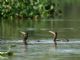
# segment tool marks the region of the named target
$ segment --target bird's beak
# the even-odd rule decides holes
[[[51,31],[49,31],[51,34],[55,35],[55,32]]]
[[[26,33],[22,31],[19,32],[24,35],[26,34]]]

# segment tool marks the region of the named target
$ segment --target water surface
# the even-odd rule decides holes
[[[52,40],[50,39],[47,40],[45,39],[42,40],[41,39],[39,43],[36,39],[36,41],[34,40],[29,40],[28,43],[29,45],[26,46],[24,45],[22,40],[16,40],[18,41],[14,40],[13,41],[7,40],[7,41],[2,43],[1,45],[1,47],[3,47],[3,45],[2,44],[6,45],[7,46],[13,44],[17,45],[15,46],[17,47],[15,47],[10,50],[14,51],[15,55],[11,57],[7,57],[3,59],[6,60],[6,59],[9,60],[68,60],[66,59],[71,60],[79,60],[80,58],[80,43],[79,39],[70,39],[70,41],[69,42],[63,41],[59,41],[57,42],[58,44],[56,48],[52,45],[54,45]],[[3,48],[1,49],[6,50],[8,50]]]

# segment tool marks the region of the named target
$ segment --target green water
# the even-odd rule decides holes
[[[22,19],[14,21],[14,20],[9,21],[5,19],[6,20],[2,20],[0,23],[0,37],[2,40],[0,45],[2,45],[0,46],[4,48],[1,48],[1,51],[5,51],[8,49],[4,47],[6,46],[7,47],[8,45],[15,44],[16,46],[16,47],[11,49],[14,51],[15,55],[13,56],[7,57],[9,56],[3,57],[1,55],[0,60],[79,60],[80,58],[80,33],[79,35],[80,30],[79,32],[80,26],[79,28],[80,24],[78,23],[80,23],[79,19],[75,20],[77,19],[49,19],[33,20],[22,20]],[[59,39],[63,40],[64,41],[61,41],[58,42],[57,48],[53,47],[52,35],[48,32],[50,30],[59,32],[58,33],[58,39]],[[31,45],[25,46],[22,41],[22,36],[19,31],[28,31],[29,33],[29,38],[28,40],[30,44]],[[65,42],[64,40],[66,39],[67,39],[71,40],[69,42]],[[37,40],[40,40],[40,42],[35,41]]]
[[[23,19],[17,20],[9,20],[9,21],[5,19],[6,20],[1,20],[0,23],[0,39],[2,39],[1,43],[0,41],[1,44],[0,44],[2,48],[1,47],[1,51],[5,51],[8,49],[4,47],[6,46],[7,48],[8,46],[9,45],[14,44],[17,46],[13,48],[12,47],[12,52],[13,50],[15,54],[13,55],[15,56],[10,56],[2,57],[1,55],[0,60],[79,60],[80,58],[80,33],[79,35],[80,30],[79,32],[80,26],[79,28],[80,24],[78,23],[80,23],[79,19],[75,20],[77,19],[49,19],[33,20],[21,20]],[[53,47],[52,35],[48,32],[49,30],[56,31],[58,32],[58,36],[57,40],[58,39],[64,40],[63,41],[59,41],[57,47],[58,48]],[[22,41],[22,36],[19,31],[28,31],[29,35],[29,39],[28,40],[30,44],[31,45],[25,46]],[[69,39],[70,40],[69,42],[65,42],[65,39]],[[40,42],[37,42],[37,40],[40,40]]]
[[[25,20],[21,19],[13,20],[14,19],[10,20],[9,20],[3,19],[5,20],[1,20],[0,23],[0,38],[3,39],[11,39],[9,40],[14,39],[21,39],[22,38],[20,32],[18,31],[28,31],[29,33],[30,40],[32,38],[33,39],[34,38],[38,39],[37,38],[41,39],[39,38],[51,38],[51,36],[49,32],[48,31],[50,30],[59,32],[58,33],[58,38],[80,38],[80,33],[79,35],[80,30],[79,32],[80,27],[78,26],[80,26],[80,22],[79,19],[48,19],[34,20],[29,20],[23,19]]]

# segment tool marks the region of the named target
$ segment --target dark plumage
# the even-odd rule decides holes
[[[55,47],[57,44],[56,40],[57,38],[57,32],[49,31],[53,36],[54,38],[53,40],[54,42]]]
[[[25,45],[27,45],[28,33],[29,32],[21,32],[23,35],[23,41]]]

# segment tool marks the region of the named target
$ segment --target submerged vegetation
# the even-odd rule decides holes
[[[0,56],[4,57],[7,56],[13,56],[14,54],[14,52],[12,50],[13,47],[15,47],[15,45],[11,45],[7,47],[9,49],[7,51],[1,52],[0,51]]]
[[[7,51],[9,52],[0,52],[0,56],[13,56],[13,52],[11,51]]]

